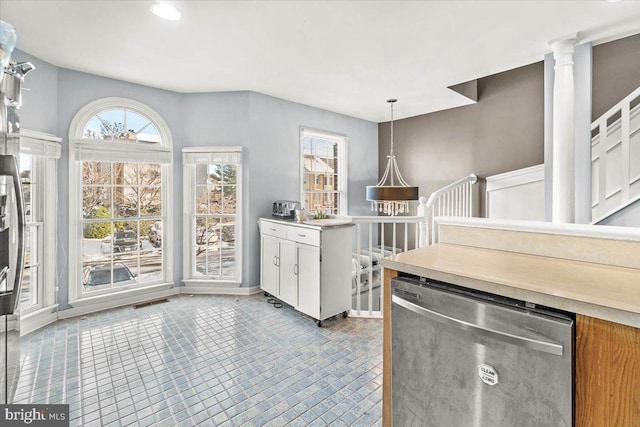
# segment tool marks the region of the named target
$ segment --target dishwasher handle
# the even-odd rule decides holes
[[[472,331],[482,336],[499,340],[508,343],[543,352],[559,356],[563,356],[563,345],[524,337],[499,331],[455,318],[421,306],[400,297],[396,295],[392,295],[392,303],[396,304],[413,312],[448,325],[455,326],[468,331]]]

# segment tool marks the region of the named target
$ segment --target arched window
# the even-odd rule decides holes
[[[164,239],[170,232],[170,204],[172,145],[170,130],[159,114],[145,105],[126,98],[107,98],[90,103],[79,111],[74,118],[69,131],[70,153],[70,240],[69,244],[70,270],[70,302],[80,300],[84,297],[128,291],[132,293],[147,291],[149,287],[168,287],[171,280],[171,260],[170,239]]]

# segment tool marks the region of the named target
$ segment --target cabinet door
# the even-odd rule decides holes
[[[299,295],[298,300],[298,310],[316,319],[322,320],[320,310],[320,248],[316,246],[312,246],[301,244],[297,244],[298,266],[298,291]]]
[[[279,239],[266,235],[261,235],[261,289],[270,294],[277,297],[278,293],[279,269],[278,269],[279,245]]]
[[[576,318],[576,353],[575,358],[576,380],[576,394],[575,398],[576,426],[601,427],[640,426],[640,329],[578,314]]]
[[[296,270],[296,244],[293,242],[284,240],[280,240],[280,269],[279,273],[280,285],[278,297],[284,302],[293,306],[297,306],[298,292]]]

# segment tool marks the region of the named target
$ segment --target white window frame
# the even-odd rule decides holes
[[[20,306],[24,324],[22,329],[31,330],[32,322],[37,326],[51,322],[46,317],[57,304],[56,296],[58,287],[56,270],[56,257],[52,255],[56,253],[57,237],[57,191],[56,180],[49,178],[57,176],[57,167],[56,162],[61,156],[61,138],[46,133],[25,129],[21,129],[20,134],[20,153],[32,155],[32,176],[35,180],[34,191],[31,196],[31,206],[32,214],[37,211],[40,217],[38,221],[29,221],[32,225],[28,228],[36,227],[38,235],[37,260],[38,269],[37,286],[38,301],[35,305],[28,307]]]
[[[30,254],[29,264],[30,268],[36,267],[37,271],[35,284],[32,271],[30,275],[30,298],[33,298],[34,290],[37,297],[37,303],[30,306],[26,306],[21,303],[20,307],[21,313],[27,313],[34,311],[43,307],[43,293],[44,289],[43,272],[44,259],[43,254],[44,221],[39,219],[43,216],[44,202],[43,186],[45,178],[43,173],[46,160],[40,156],[21,151],[21,155],[26,154],[31,155],[31,192],[29,208],[25,205],[25,215],[26,221],[25,234],[30,236],[29,250]],[[20,295],[23,296],[24,290],[24,278],[26,275],[26,262],[23,274],[23,287]],[[32,233],[35,228],[36,240],[31,239]],[[26,209],[30,209],[30,216],[26,215]],[[33,260],[34,248],[37,259]],[[39,218],[34,220],[36,213]]]
[[[156,111],[144,104],[127,98],[112,97],[96,100],[86,105],[76,113],[71,123],[69,133],[69,304],[75,307],[86,305],[104,303],[110,307],[127,303],[150,294],[160,296],[159,292],[173,287],[173,247],[172,243],[173,201],[173,184],[172,149],[173,143],[170,128],[161,116]],[[82,161],[75,159],[84,150],[89,150],[109,156],[113,153],[120,153],[123,157],[117,161],[141,163],[161,163],[162,177],[162,192],[163,244],[162,248],[163,278],[158,283],[148,284],[137,284],[87,293],[82,293],[82,255],[81,251],[82,231]],[[150,120],[159,132],[161,142],[156,145],[143,146],[139,143],[118,142],[110,140],[88,139],[83,137],[84,129],[89,120],[97,114],[108,109],[123,109],[135,112]],[[170,159],[162,162],[156,159]]]
[[[243,146],[210,146],[208,147],[189,147],[183,149],[183,198],[184,202],[183,219],[183,281],[189,291],[198,292],[206,292],[222,286],[236,288],[242,285],[243,271],[243,247],[242,243],[243,229],[243,150]],[[195,231],[196,163],[187,159],[191,157],[201,155],[204,159],[210,155],[222,154],[231,152],[240,158],[236,165],[236,217],[235,236],[236,277],[232,279],[228,278],[218,279],[207,276],[196,276],[192,274],[194,265],[193,249],[196,245],[195,238]]]
[[[348,159],[347,155],[348,149],[348,136],[343,134],[319,130],[306,127],[300,127],[299,151],[300,167],[300,202],[304,205],[305,201],[304,178],[304,138],[308,136],[334,140],[338,143],[338,168],[337,172],[338,178],[339,207],[338,211],[338,215],[347,215],[348,209],[348,196],[347,192],[348,186]],[[318,186],[319,175],[315,175],[315,182]],[[305,209],[313,210],[313,207],[304,206]],[[323,179],[323,186],[326,185],[326,179]],[[313,186],[311,182],[308,185]]]

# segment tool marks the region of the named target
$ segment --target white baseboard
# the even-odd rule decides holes
[[[25,335],[50,324],[58,320],[58,306],[56,303],[55,305],[43,308],[30,313],[21,315],[20,324],[20,334]]]
[[[180,288],[180,294],[191,294],[214,295],[241,295],[245,296],[252,295],[262,292],[259,286],[245,287],[223,286],[194,286],[186,285]]]
[[[65,319],[89,314],[110,309],[128,306],[131,305],[155,300],[176,295],[180,293],[180,288],[168,288],[170,289],[158,290],[151,293],[148,293],[110,300],[102,300],[93,304],[85,304],[60,311],[58,316],[62,319]]]
[[[169,297],[181,294],[220,295],[226,295],[247,296],[256,294],[261,292],[260,286],[244,287],[224,286],[220,287],[210,286],[184,286],[160,290],[154,290],[153,292],[109,300],[103,299],[90,304],[84,304],[63,310],[57,311],[57,305],[45,308],[22,316],[20,326],[21,334],[24,335],[34,331],[52,323],[59,319],[66,319],[74,317],[86,315],[110,309],[123,307]]]
[[[372,311],[372,313],[370,316],[368,310],[361,310],[359,315],[357,311],[358,310],[350,309],[348,315],[348,317],[353,318],[376,319],[382,320],[383,316],[381,312],[379,311]]]

